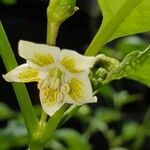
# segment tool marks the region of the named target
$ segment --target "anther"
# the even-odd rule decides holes
[[[51,79],[50,88],[54,90],[59,89],[60,85],[60,79],[58,78],[53,78]]]
[[[52,78],[50,82],[50,88],[53,89],[54,89],[54,86],[56,78]]]
[[[68,94],[70,92],[70,88],[68,84],[66,82],[64,85],[65,92]]]
[[[70,88],[68,84],[66,83],[62,85],[60,91],[64,93],[68,93],[67,94],[70,92]]]
[[[54,85],[53,86],[54,90],[59,89],[60,85],[60,79],[58,77],[55,81]]]
[[[61,91],[59,94],[58,92],[57,98],[57,102],[60,102],[58,103],[62,102],[62,101],[64,97],[63,93]]]
[[[46,88],[48,85],[47,80],[40,80],[38,84],[38,89],[42,90]]]

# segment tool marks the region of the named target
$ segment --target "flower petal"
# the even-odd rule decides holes
[[[93,103],[97,101],[97,100],[93,95],[91,84],[88,76],[87,73],[84,72],[79,75],[78,75],[71,77],[69,81],[68,80],[68,84],[70,88],[70,93],[69,91],[68,96],[66,96],[64,100],[68,103],[82,104],[87,103]]]
[[[45,44],[38,44],[31,42],[21,40],[19,43],[19,55],[24,58],[28,60],[37,65],[42,67],[48,65],[55,63],[59,57],[60,51],[61,50],[57,47],[51,46],[49,46]]]
[[[89,68],[91,68],[95,63],[96,59],[97,58],[93,57],[84,56],[74,51],[70,50],[63,49],[61,52],[60,64],[66,69],[70,72],[73,73],[82,73],[80,72],[85,71],[89,72]]]
[[[39,71],[35,68],[32,67],[27,64],[22,64],[24,65],[21,65],[17,67],[16,68],[9,72],[5,75],[3,75],[3,77],[6,81],[10,82],[14,81],[15,82],[26,82],[39,81],[40,79],[40,75]]]
[[[41,90],[40,91],[40,99],[42,107],[45,113],[49,115],[50,116],[51,116],[64,105],[64,103],[63,100],[62,102],[63,98],[62,96],[61,98],[59,94],[61,93],[58,93],[58,91],[51,89],[48,87],[46,88],[45,88]]]

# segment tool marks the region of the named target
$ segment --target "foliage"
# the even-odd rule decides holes
[[[138,139],[144,139],[150,135],[149,124],[149,120],[150,114],[148,109],[143,121],[139,122],[138,120],[134,120],[126,116],[125,112],[122,111],[122,108],[131,103],[136,103],[139,98],[139,94],[134,94],[130,95],[127,91],[123,91],[117,92],[113,87],[107,86],[103,86],[99,92],[103,98],[110,99],[111,103],[106,106],[100,106],[93,112],[89,106],[85,105],[81,107],[74,117],[74,122],[77,118],[84,127],[80,133],[74,129],[68,128],[61,128],[56,131],[49,142],[46,144],[45,149],[55,150],[59,149],[60,150],[75,150],[84,148],[88,150],[94,149],[90,142],[90,140],[94,134],[102,134],[107,139],[110,150],[119,149],[131,149],[136,150],[142,148],[143,142],[137,147]],[[16,116],[10,116],[5,119],[9,120],[6,127],[0,130],[0,140],[3,144],[0,145],[0,150],[6,150],[12,148],[26,147],[28,142],[27,131],[21,114],[13,112]],[[37,114],[41,113],[40,112],[39,106],[35,107]],[[112,124],[120,124],[120,128],[110,125]],[[9,106],[5,112],[5,113],[9,113]],[[107,93],[112,93],[113,91],[114,95]],[[126,143],[130,142],[130,144]],[[132,101],[131,99],[132,96]]]
[[[150,73],[149,65],[150,61],[150,47],[148,47],[145,51],[141,52],[139,51],[135,51],[127,55],[120,64],[111,70],[108,74],[104,82],[109,82],[115,79],[119,79],[123,77],[127,77],[141,82],[148,86],[150,86],[150,77],[149,79]]]
[[[132,0],[132,2],[128,0],[98,0],[103,16],[102,24],[93,40],[85,52],[85,55],[90,56],[88,55],[94,56],[101,52],[104,53],[97,56],[98,60],[89,75],[94,91],[94,95],[100,96],[104,98],[108,106],[102,106],[98,108],[93,112],[88,106],[81,107],[81,110],[77,111],[80,107],[75,105],[71,107],[69,105],[65,105],[51,117],[49,117],[40,110],[35,111],[29,98],[28,93],[24,85],[13,83],[13,87],[17,97],[22,114],[14,112],[8,106],[3,103],[0,103],[0,120],[7,120],[7,126],[1,129],[0,130],[0,149],[5,150],[13,148],[29,146],[31,150],[42,150],[43,148],[55,150],[57,149],[62,150],[75,150],[80,148],[90,150],[93,148],[90,142],[90,139],[94,133],[100,133],[107,139],[108,145],[110,150],[125,150],[129,149],[136,150],[141,149],[144,141],[150,134],[150,110],[148,109],[143,118],[139,120],[128,118],[123,111],[123,108],[127,105],[131,103],[135,104],[141,97],[140,93],[131,94],[125,90],[116,91],[115,88],[109,85],[111,81],[125,77],[140,82],[149,87],[150,85],[150,48],[146,42],[134,36],[120,40],[114,48],[105,47],[107,43],[116,38],[133,34],[146,32],[150,31],[150,4],[149,0]],[[64,0],[61,1],[60,5],[58,0],[51,0],[49,5],[47,15],[48,19],[47,30],[48,28],[47,39],[47,44],[51,45],[55,45],[58,32],[60,25],[76,11],[75,0],[67,0],[66,4]],[[17,65],[14,55],[1,23],[0,26],[0,55],[8,72]],[[63,124],[77,112],[75,117],[79,119],[84,128],[80,133],[74,129],[64,128],[55,130]],[[35,113],[41,114],[41,118],[39,120],[39,116]],[[58,13],[57,20],[54,19]],[[119,128],[114,126],[119,124]]]

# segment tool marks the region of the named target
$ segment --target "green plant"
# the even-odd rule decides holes
[[[100,92],[102,87],[114,80],[119,79],[124,77],[138,81],[150,87],[150,70],[149,66],[150,58],[150,47],[148,46],[145,50],[141,51],[133,51],[127,54],[120,62],[115,58],[109,57],[102,54],[97,55],[107,43],[111,41],[116,38],[133,34],[146,32],[150,31],[150,9],[149,11],[150,4],[149,0],[132,0],[132,3],[128,0],[113,0],[115,1],[107,0],[98,0],[99,4],[101,8],[103,15],[103,19],[102,24],[99,30],[91,43],[85,52],[85,56],[93,56],[91,57],[86,57],[93,59],[95,64],[91,70],[89,77],[93,86],[94,91],[94,95]],[[79,109],[81,104],[72,106],[68,105],[64,105],[53,115],[47,119],[47,115],[41,110],[41,118],[37,117],[32,105],[26,89],[24,84],[13,83],[13,87],[18,100],[22,115],[23,115],[29,138],[29,148],[32,150],[42,150],[45,146],[52,136],[57,127],[61,125],[66,121]],[[51,0],[47,10],[48,25],[47,26],[47,45],[55,45],[58,31],[61,24],[72,15],[77,9],[75,0]],[[109,121],[118,120],[120,119],[121,115],[118,111],[126,102],[134,100],[135,96],[128,96],[128,93],[124,92],[125,91],[115,94],[111,91],[110,91],[112,95],[116,96],[113,101],[116,110],[102,110],[102,116],[106,116],[106,118],[99,116],[101,121],[99,122],[102,126],[99,126],[100,130],[104,133],[110,142],[109,144],[112,145],[111,141],[115,136],[112,130],[107,130],[108,126],[104,123],[108,123]],[[4,30],[1,23],[0,26],[0,55],[2,59],[8,72],[18,65],[17,64]],[[59,138],[62,138],[61,134],[68,133],[68,136],[73,136],[72,139],[77,139],[80,135],[74,131],[66,130],[62,130],[58,135]],[[83,70],[86,71],[90,68],[85,68],[85,63],[82,69],[78,65],[75,69],[74,63],[71,67],[67,65],[65,66],[74,70],[73,71],[79,72]],[[77,90],[79,92],[83,90],[83,87],[79,84],[75,84],[73,92]],[[121,145],[122,141],[121,137],[115,137],[116,143],[112,147],[116,146]],[[144,139],[142,138],[141,141],[135,142],[135,148]],[[66,136],[66,141],[71,145],[74,143],[70,142]],[[132,128],[132,126],[128,126],[130,127],[123,129],[126,130]],[[86,142],[83,137],[83,147]],[[120,102],[120,97],[125,99]],[[57,77],[60,76],[57,70]],[[142,128],[138,131],[141,133]],[[78,95],[76,91],[76,97]],[[141,137],[144,137],[143,133]],[[128,135],[132,137],[134,135]],[[89,147],[86,149],[90,149],[90,145]],[[87,77],[87,81],[89,80]],[[127,135],[123,135],[126,137]]]

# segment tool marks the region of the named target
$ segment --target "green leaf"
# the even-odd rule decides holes
[[[15,111],[14,113],[6,104],[1,102],[0,105],[0,120],[2,120],[9,119],[15,115]]]
[[[24,122],[20,122],[20,120],[10,120],[7,125],[4,129],[0,129],[0,149],[2,150],[6,150],[21,147],[27,145],[28,141],[27,131],[25,126]]]
[[[31,101],[26,88],[24,84],[16,83],[12,83],[14,89],[19,105],[21,109],[22,114],[23,114],[26,125],[29,132],[30,137],[31,135],[38,127],[38,121],[35,113],[33,109]],[[0,55],[3,62],[5,66],[7,71],[9,71],[17,67],[17,62],[14,55],[4,29],[0,21]]]
[[[83,149],[87,150],[91,150],[91,146],[90,145],[86,139],[87,138],[84,138],[81,134],[76,131],[72,129],[62,129],[55,132],[55,134],[56,138],[62,140],[66,143],[68,147],[67,149],[70,150],[83,150]]]
[[[146,32],[150,31],[150,4],[149,0],[102,0],[98,0],[100,6],[103,14],[103,19],[102,24],[99,30],[94,38],[92,42],[86,51],[85,55],[96,55],[103,46],[110,41],[118,37],[120,37],[134,34],[139,33]]]
[[[116,67],[109,72],[104,82],[105,83],[107,83],[113,80],[122,78],[123,77],[127,77],[127,78],[135,80],[140,82],[150,87],[150,65],[149,67],[150,61],[150,45],[145,51],[141,52],[139,51],[135,51],[127,55],[121,63]]]
[[[77,112],[75,115],[77,117],[81,119],[85,119],[86,117],[90,116],[92,112],[91,108],[87,105],[83,105]]]
[[[147,32],[150,31],[150,1],[148,0],[112,0],[99,0],[99,4],[102,10],[103,16],[104,18],[102,23],[101,30],[103,30],[109,23],[111,27],[110,21],[111,22],[114,21],[115,27],[113,33],[109,39],[110,40],[120,37],[137,33]]]
[[[66,148],[65,147],[62,142],[61,144],[61,141],[59,141],[53,138],[54,139],[52,139],[45,145],[45,149],[48,150],[46,149],[51,150],[69,150]]]
[[[126,91],[122,91],[118,92],[115,92],[113,95],[114,100],[113,98],[113,100],[115,107],[120,109],[121,108],[125,105],[127,104],[138,100],[140,96],[139,94],[130,94]]]
[[[133,122],[128,122],[124,124],[123,127],[122,132],[122,136],[125,141],[128,141],[133,139],[137,136],[137,132],[139,128],[139,125],[137,123]]]
[[[119,55],[121,60],[128,54],[132,52],[137,50],[142,51],[147,48],[149,44],[143,39],[137,36],[129,36],[131,37],[126,37],[118,41],[116,45],[115,50],[120,54],[116,54]]]
[[[121,115],[118,111],[110,109],[102,108],[101,109],[96,111],[96,113],[95,117],[99,120],[106,123],[110,123],[114,121],[119,121],[121,119]]]

